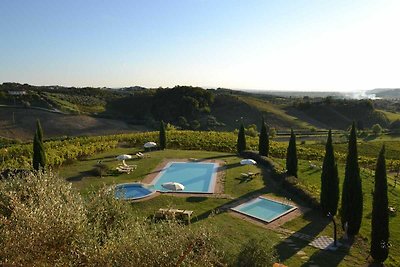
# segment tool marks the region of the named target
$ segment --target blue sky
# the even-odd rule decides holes
[[[118,87],[136,85],[151,87],[183,85],[245,89],[322,90],[361,90],[379,87],[400,87],[400,38],[398,33],[400,24],[400,1],[347,1],[340,0],[332,1],[300,0],[286,1],[185,0],[101,1],[87,0],[83,1],[1,0],[0,5],[0,82],[10,81],[40,85],[91,86]]]

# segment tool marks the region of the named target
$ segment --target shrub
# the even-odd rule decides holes
[[[245,135],[249,136],[254,137],[258,136],[257,127],[255,124],[253,124],[249,125],[246,129],[245,127]]]
[[[91,170],[92,175],[100,177],[102,177],[107,174],[108,170],[109,172],[109,167],[105,164],[101,163],[97,163],[99,164],[96,164],[92,171]]]
[[[277,260],[277,253],[271,240],[263,238],[264,239],[252,239],[243,245],[239,254],[237,261],[237,266],[250,267],[255,267],[272,266]]]
[[[277,132],[275,128],[270,128],[269,131],[269,135],[272,139],[273,138],[277,135]]]
[[[185,266],[212,266],[219,262],[221,258],[214,244],[212,232],[201,227],[188,227],[172,222],[159,223],[155,224],[131,214],[127,203],[114,199],[114,190],[104,188],[96,192],[90,192],[88,199],[83,199],[80,194],[61,178],[49,172],[37,172],[0,181],[0,243],[0,265],[5,264],[19,266],[175,266],[179,260]]]
[[[372,126],[372,130],[375,136],[381,135],[382,131],[382,127],[378,124],[375,124]]]

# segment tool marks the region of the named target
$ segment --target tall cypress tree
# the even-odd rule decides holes
[[[287,150],[286,162],[286,166],[287,174],[293,176],[297,177],[298,162],[297,155],[296,140],[296,136],[294,133],[293,129],[291,129],[291,134],[288,147]]]
[[[371,248],[370,252],[372,257],[376,262],[383,263],[387,259],[389,251],[388,241],[389,241],[388,195],[387,194],[387,180],[385,158],[385,147],[383,146],[380,152],[378,157],[377,162],[375,173],[375,186],[373,196],[372,221],[371,226]]]
[[[38,138],[40,142],[43,142],[43,132],[41,124],[39,119],[37,119],[36,126],[36,131]]]
[[[160,122],[159,139],[160,149],[163,150],[166,148],[166,135],[165,126],[163,121]]]
[[[45,168],[47,159],[46,160],[46,156],[44,146],[42,141],[40,140],[39,133],[38,129],[37,129],[34,136],[33,143],[33,158],[32,162],[33,164],[33,168],[36,170],[38,170],[42,168]]]
[[[348,148],[348,152],[346,160],[345,175],[344,179],[342,192],[341,211],[341,220],[343,229],[345,229],[347,223],[347,235],[352,236],[358,234],[361,225],[363,208],[363,204],[362,185],[360,175],[360,171],[358,162],[357,143],[356,130],[355,123],[353,122],[349,138]]]
[[[329,214],[329,213],[333,216],[335,216],[337,212],[339,197],[339,182],[337,166],[335,162],[333,146],[332,141],[332,134],[330,129],[329,131],[325,149],[325,155],[322,168],[321,181],[321,190],[320,199],[321,207],[325,215]]]
[[[268,158],[269,152],[269,137],[266,125],[263,116],[262,121],[262,123],[259,138],[259,154],[262,156],[267,156]]]
[[[237,153],[240,154],[246,149],[246,144],[245,133],[243,123],[241,123],[238,134],[237,145]]]

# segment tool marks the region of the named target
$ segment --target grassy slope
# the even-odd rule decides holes
[[[371,193],[373,189],[373,172],[365,169],[361,169],[361,175],[363,184],[364,202],[363,220],[357,244],[350,249],[349,254],[359,260],[365,259],[369,250],[370,227],[371,223],[372,197]],[[308,161],[300,160],[299,163],[299,181],[311,192],[318,196],[320,192],[321,169],[311,170]],[[397,249],[400,245],[400,216],[390,217],[390,233],[391,237],[390,241],[393,247],[390,252],[390,256],[386,263],[389,266],[397,266],[400,262],[400,251]],[[393,188],[393,180],[389,177],[388,182],[389,180],[389,206],[397,207],[395,208],[398,209],[400,204],[398,198],[400,194],[400,187]],[[310,220],[305,215],[303,218],[299,218],[284,225],[292,230],[296,230],[310,224]],[[341,189],[344,177],[344,164],[339,164],[340,191]],[[329,226],[321,232],[331,237],[333,229]],[[276,159],[276,161],[283,165],[284,161],[280,159]],[[322,165],[322,162],[312,162],[318,166]],[[346,260],[350,264],[353,260],[347,259]]]
[[[256,108],[261,112],[266,115],[267,120],[269,116],[273,116],[284,122],[289,125],[295,128],[308,128],[312,126],[312,125],[300,120],[297,118],[286,113],[282,106],[275,105],[267,101],[247,96],[241,96],[240,99],[250,105]]]
[[[286,113],[283,107],[276,105],[264,100],[249,96],[227,95],[217,95],[211,110],[211,114],[217,118],[217,120],[226,124],[225,130],[232,130],[238,127],[239,122],[243,121],[245,125],[254,124],[259,125],[261,120],[261,116],[264,116],[268,124],[272,127],[280,129],[290,129],[291,127],[300,128],[310,128],[312,125]]]
[[[377,110],[383,113],[388,118],[390,122],[392,122],[396,120],[400,120],[400,115],[399,113],[389,112],[391,111]]]

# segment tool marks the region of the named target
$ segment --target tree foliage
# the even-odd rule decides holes
[[[383,263],[387,259],[389,251],[389,223],[388,204],[387,183],[387,179],[385,157],[385,147],[383,146],[379,154],[377,161],[375,173],[375,181],[374,186],[372,214],[371,231],[371,248],[370,252],[372,257],[376,262]]]
[[[287,149],[286,160],[286,167],[287,173],[289,176],[293,176],[297,177],[298,163],[297,153],[296,142],[296,136],[294,133],[293,129],[291,129],[291,134],[288,147]]]
[[[372,127],[372,132],[373,132],[375,136],[377,136],[381,135],[382,131],[382,127],[378,124],[374,124]]]
[[[259,154],[263,156],[267,156],[268,158],[269,152],[269,136],[267,128],[263,117],[262,119],[261,128],[259,136]]]
[[[350,133],[348,147],[348,152],[346,160],[345,173],[342,192],[341,211],[341,218],[343,229],[347,223],[348,235],[353,236],[358,234],[361,225],[363,208],[363,200],[362,185],[360,175],[360,171],[358,163],[357,141],[355,124],[354,121]]]
[[[243,123],[241,123],[238,134],[237,141],[237,153],[240,154],[246,149],[246,144],[245,131]]]
[[[39,120],[37,122],[37,128],[34,135],[33,144],[33,154],[32,163],[33,167],[35,170],[39,170],[41,168],[45,168],[47,159],[46,158],[46,154],[43,142],[43,134],[41,126]]]
[[[332,141],[332,134],[330,129],[328,135],[327,141],[325,149],[325,156],[323,161],[321,179],[321,188],[320,199],[321,207],[325,215],[329,214],[329,213],[333,216],[335,216],[337,212],[339,197],[339,183],[338,170],[337,165],[335,161],[334,152]]]
[[[43,142],[43,130],[39,119],[37,119],[36,126],[36,133],[40,142]]]

